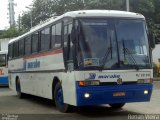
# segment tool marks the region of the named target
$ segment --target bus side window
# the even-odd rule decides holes
[[[55,38],[56,34],[56,26],[54,24],[51,28],[51,32],[52,30],[51,35],[52,33],[51,38],[51,48],[54,49],[55,47],[55,42],[56,36]]]
[[[13,57],[15,58],[19,56],[18,52],[19,54],[18,47],[18,42],[14,42],[13,45],[14,48],[13,53]]]
[[[13,55],[12,57],[13,53],[13,44],[10,44],[9,47],[8,51],[9,50],[8,52],[9,54],[9,60],[12,59]]]
[[[62,32],[61,31],[62,23],[58,23],[57,25],[56,23],[56,28],[55,41],[55,46],[56,48],[60,48],[61,46],[61,34]]]
[[[34,33],[32,35],[32,44],[31,42],[32,46],[31,44],[32,48],[32,53],[37,53],[38,51],[38,32]]]
[[[50,28],[46,28],[40,32],[41,36],[40,34],[41,38],[41,51],[46,51],[50,49]]]
[[[24,39],[23,39],[19,41],[19,56],[23,56],[24,54]]]
[[[31,53],[31,36],[29,36],[25,38],[25,55],[30,55]]]

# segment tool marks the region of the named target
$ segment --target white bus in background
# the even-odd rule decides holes
[[[14,39],[12,38],[3,38],[5,39],[0,39],[0,51],[4,50],[8,50],[8,44],[11,39]]]
[[[51,19],[44,23],[36,27],[27,33],[14,39],[9,42],[9,68],[10,88],[16,90],[19,96],[22,97],[26,94],[29,94],[54,100],[57,108],[62,112],[66,112],[72,108],[72,106],[84,106],[93,105],[108,104],[112,107],[118,108],[122,107],[125,103],[150,101],[152,90],[152,79],[153,75],[150,51],[151,46],[147,42],[152,43],[152,39],[148,42],[147,30],[145,19],[143,15],[135,13],[121,11],[103,10],[86,10],[84,11],[75,11],[67,13],[54,19]]]
[[[7,66],[8,60],[7,62],[8,54],[7,56],[8,52],[7,50],[3,50],[5,51],[0,51],[0,86],[8,86],[8,64]]]

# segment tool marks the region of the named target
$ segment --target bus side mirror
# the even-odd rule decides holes
[[[155,48],[155,35],[153,33],[149,33],[148,38],[149,38],[149,42],[150,46],[152,49]]]

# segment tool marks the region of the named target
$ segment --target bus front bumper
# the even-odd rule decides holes
[[[107,104],[122,103],[137,102],[141,102],[150,101],[151,96],[152,92],[152,89],[153,85],[151,84],[142,84],[118,85],[94,86],[87,86],[81,87],[77,85],[77,92],[76,90],[77,96],[77,106],[94,105]],[[115,96],[115,93],[126,93],[121,95],[123,96]],[[145,94],[144,91],[148,90],[148,94]]]
[[[0,77],[0,86],[8,86],[8,77]]]

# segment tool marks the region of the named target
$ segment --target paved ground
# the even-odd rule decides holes
[[[160,81],[156,81],[154,85],[154,88],[151,100],[150,102],[134,103],[130,104],[126,104],[123,108],[118,110],[112,109],[108,106],[107,106],[85,107],[76,109],[73,113],[69,113],[65,114],[58,111],[56,109],[52,104],[52,101],[36,97],[31,97],[24,99],[19,99],[16,95],[16,93],[12,91],[8,88],[0,88],[0,120],[5,120],[6,116],[7,116],[11,119],[7,119],[9,120],[16,117],[21,120],[48,120],[52,119],[57,120],[61,119],[62,120],[80,120],[82,119],[87,120],[91,119],[106,120],[106,119],[121,120],[128,119],[129,115],[138,115],[143,118],[142,114],[159,114],[158,118],[156,119],[160,119]]]

